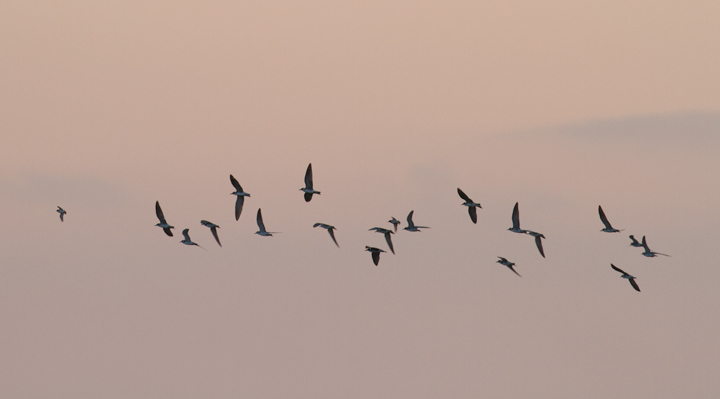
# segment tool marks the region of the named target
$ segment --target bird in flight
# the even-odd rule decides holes
[[[476,213],[477,208],[482,208],[480,204],[475,202],[468,197],[460,188],[457,188],[457,191],[460,197],[465,201],[462,205],[467,206],[470,217],[473,223],[477,224],[477,211]]]
[[[254,234],[257,234],[263,236],[271,236],[275,233],[278,233],[276,232],[270,232],[266,231],[265,225],[264,225],[261,212],[261,209],[259,208],[257,213],[257,217],[256,218],[259,230]]]
[[[201,224],[209,228],[210,228],[212,234],[215,239],[219,245],[220,246],[222,247],[218,235],[217,230],[220,226],[217,225],[211,222],[205,220],[201,220]]]
[[[245,192],[244,191],[238,181],[234,178],[232,174],[230,174],[230,180],[232,184],[236,190],[235,192],[231,193],[231,195],[236,195],[235,214],[236,221],[239,220],[240,215],[242,211],[245,196],[250,197],[250,194]]]
[[[378,227],[374,227],[368,230],[372,231],[376,231],[378,233],[384,234],[386,241],[388,244],[393,254],[395,254],[393,245],[391,239],[391,234],[394,234],[392,230],[382,228]]]
[[[521,277],[521,275],[514,269],[515,263],[508,261],[506,258],[498,256],[499,260],[496,261],[496,263],[499,263],[506,266],[516,274]]]
[[[601,230],[601,231],[610,233],[623,231],[613,228],[607,218],[601,206],[598,206],[598,210],[600,218],[602,222],[605,226],[605,228]]]
[[[422,231],[419,229],[424,228],[430,228],[426,226],[417,226],[414,224],[412,219],[413,217],[414,210],[413,210],[408,214],[407,219],[408,226],[403,229],[405,230],[413,232],[418,232]]]
[[[656,255],[671,256],[669,255],[657,252],[651,251],[648,246],[646,240],[645,236],[643,236],[642,241],[642,246],[645,250],[642,254],[643,256],[650,257],[656,257]]]
[[[305,193],[304,196],[305,201],[307,202],[311,201],[313,194],[321,194],[320,192],[313,189],[313,184],[312,167],[311,162],[307,168],[305,176],[305,186],[306,187],[299,189]]]
[[[513,232],[524,234],[526,233],[526,231],[521,229],[520,226],[519,215],[518,202],[516,202],[516,203],[513,210],[512,216],[512,220],[513,226],[510,228],[507,229]]]
[[[539,233],[529,230],[527,230],[526,233],[535,237],[535,242],[538,249],[543,258],[545,258],[544,251],[542,245],[542,241],[540,241],[546,237],[543,234]]]
[[[314,228],[319,227],[325,228],[338,248],[340,246],[339,245],[336,240],[334,233],[335,227],[331,225],[322,223],[315,223],[313,226]]]
[[[631,235],[628,237],[630,238],[632,242],[631,242],[630,246],[637,247],[643,247],[642,243],[638,242],[634,237],[635,236]]]
[[[615,270],[621,273],[622,273],[622,278],[628,279],[630,283],[635,290],[639,292],[641,291],[639,287],[635,281],[635,277],[625,272],[619,268],[611,264],[611,267]]]
[[[58,212],[60,217],[61,222],[65,221],[64,220],[64,215],[67,213],[62,207],[58,206],[56,212]]]
[[[173,232],[169,229],[175,228],[172,226],[167,223],[162,210],[159,204],[159,201],[156,201],[156,214],[159,220],[159,223],[155,226],[161,227],[165,233],[169,236],[173,236]]]
[[[397,232],[397,228],[398,226],[401,222],[395,218],[393,216],[388,222],[394,225],[394,231]]]
[[[366,251],[371,252],[372,259],[375,266],[378,266],[381,251],[382,252],[387,252],[383,250],[375,247],[366,246]]]
[[[203,247],[202,247],[198,244],[192,241],[189,236],[189,229],[187,228],[182,231],[184,238],[184,239],[180,241],[182,243],[186,245],[194,245],[204,249]]]

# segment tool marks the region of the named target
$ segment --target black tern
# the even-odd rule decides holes
[[[58,206],[56,212],[58,212],[60,217],[61,222],[65,221],[64,220],[64,215],[67,213],[62,207]]]
[[[305,201],[307,202],[311,201],[313,194],[321,194],[320,192],[313,189],[312,163],[310,163],[307,168],[305,176],[305,186],[306,187],[299,189],[305,193],[304,196]]]
[[[615,270],[621,273],[622,273],[622,278],[628,279],[630,283],[635,290],[639,292],[641,291],[639,287],[635,281],[635,277],[625,272],[619,268],[611,264],[611,267]]]
[[[387,252],[383,250],[375,247],[366,246],[366,251],[371,252],[373,262],[377,267],[378,265],[381,251],[382,252]]]
[[[250,197],[250,194],[245,192],[244,191],[238,181],[234,178],[232,174],[230,174],[230,180],[232,184],[236,190],[235,192],[231,193],[231,195],[236,195],[235,214],[236,221],[239,220],[242,210],[244,202],[244,196]]]
[[[495,262],[506,266],[516,274],[521,277],[521,275],[514,269],[515,263],[508,261],[506,258],[498,256],[499,260]]]
[[[217,225],[211,222],[205,220],[201,220],[201,224],[209,228],[210,228],[212,234],[215,239],[219,245],[220,246],[222,247],[218,235],[217,230],[220,226]]]
[[[384,234],[386,241],[388,244],[393,254],[395,254],[394,249],[391,238],[391,234],[394,234],[392,230],[382,228],[378,227],[374,227],[368,230],[373,231],[375,231],[379,233]]]
[[[457,188],[457,192],[461,198],[465,201],[462,205],[467,206],[470,217],[473,223],[477,224],[477,211],[476,213],[477,208],[482,208],[480,204],[475,202],[468,197],[460,188]]]
[[[327,230],[333,241],[335,243],[338,248],[340,246],[339,245],[336,240],[334,233],[335,227],[331,225],[322,223],[316,223],[312,226],[315,228],[316,227],[321,227]]]
[[[413,210],[408,214],[407,219],[408,226],[403,229],[405,230],[413,232],[418,232],[422,231],[419,229],[424,228],[430,228],[426,226],[417,226],[414,224],[412,219],[413,217],[414,210]]]
[[[160,222],[160,223],[156,224],[156,226],[161,227],[165,233],[169,236],[173,236],[173,232],[169,229],[175,228],[172,226],[167,223],[162,210],[159,204],[159,201],[156,201],[156,214]]]
[[[605,228],[601,230],[601,231],[610,233],[623,231],[613,228],[609,222],[601,206],[598,206],[598,210],[600,218],[602,222],[605,226]]]

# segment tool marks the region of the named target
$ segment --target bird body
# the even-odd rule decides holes
[[[398,226],[401,222],[395,218],[393,217],[387,222],[391,223],[394,227],[394,231],[397,232],[397,228]]]
[[[496,263],[499,263],[506,266],[516,274],[521,277],[521,276],[514,268],[515,265],[517,265],[513,262],[508,261],[506,258],[498,256],[499,260],[496,261]]]
[[[371,252],[372,260],[376,267],[379,263],[380,253],[385,252],[387,252],[383,250],[375,247],[366,246],[366,251]]]
[[[407,219],[408,226],[403,229],[408,231],[415,232],[420,232],[422,228],[430,228],[426,226],[416,226],[413,221],[412,219],[413,219],[414,210],[413,210],[408,214]]]
[[[159,201],[156,201],[156,216],[158,217],[159,221],[159,223],[155,226],[161,227],[165,233],[169,236],[173,236],[173,234],[171,230],[169,230],[174,228],[174,226],[172,226],[167,223],[162,210],[159,204]]]
[[[300,189],[300,190],[304,192],[304,198],[306,202],[310,202],[312,198],[313,194],[321,194],[320,191],[313,190],[313,183],[312,164],[310,163],[307,168],[304,180],[305,182],[305,187]]]
[[[625,272],[612,264],[611,263],[611,267],[615,270],[621,273],[622,273],[622,278],[628,279],[633,288],[637,291],[640,292],[640,291],[639,287],[635,281],[635,277]]]
[[[335,227],[331,225],[322,223],[315,223],[313,226],[314,228],[319,227],[321,227],[327,230],[333,241],[336,245],[338,247],[340,246],[339,245],[336,240],[334,233]]]
[[[600,218],[602,222],[605,226],[606,227],[600,231],[605,232],[612,233],[614,232],[618,232],[623,231],[613,228],[609,222],[601,206],[598,206],[598,210]]]
[[[637,247],[643,247],[642,243],[637,241],[634,237],[633,235],[629,235],[630,240],[631,238],[631,242],[630,246]]]
[[[63,207],[57,206],[58,209],[55,211],[59,213],[59,216],[62,223],[64,220],[64,216],[67,212],[62,208]]]
[[[201,220],[201,224],[209,228],[210,228],[212,234],[215,239],[219,245],[221,247],[222,247],[218,235],[217,230],[220,226],[205,220]]]
[[[250,197],[250,194],[245,192],[244,191],[238,181],[234,178],[232,174],[230,174],[230,180],[236,191],[230,194],[236,196],[235,215],[236,221],[239,220],[240,214],[241,214],[244,202],[244,197]]]
[[[468,207],[468,212],[470,216],[472,222],[476,224],[477,222],[477,208],[482,208],[480,204],[475,202],[471,199],[459,188],[457,188],[457,192],[461,198],[465,201],[462,205]]]

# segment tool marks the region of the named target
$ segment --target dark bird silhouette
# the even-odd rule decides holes
[[[639,292],[641,291],[639,287],[635,281],[635,277],[625,272],[619,268],[611,264],[611,267],[615,270],[621,273],[622,273],[622,278],[628,279],[630,283],[635,290]]]
[[[465,201],[462,205],[467,206],[468,208],[468,212],[473,223],[477,224],[477,211],[476,213],[477,208],[482,208],[480,204],[475,202],[471,199],[459,188],[457,188],[457,192],[461,198]]]
[[[165,233],[169,236],[173,236],[173,234],[171,230],[169,230],[174,228],[174,226],[172,226],[167,223],[162,210],[159,204],[159,201],[156,201],[156,214],[160,222],[155,225],[162,228]]]
[[[244,202],[244,197],[250,197],[250,194],[245,192],[244,191],[238,181],[234,178],[232,174],[230,174],[230,180],[236,191],[230,194],[237,196],[235,206],[235,215],[236,221],[239,220],[242,210]]]

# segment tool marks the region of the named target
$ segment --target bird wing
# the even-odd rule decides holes
[[[538,249],[544,259],[545,257],[544,252],[541,239],[542,239],[541,235],[536,235],[535,237],[535,241]]]
[[[334,228],[329,228],[327,229],[332,239],[336,245],[338,248],[339,246],[339,245],[336,240],[334,233]]]
[[[163,230],[167,235],[172,237],[173,235],[172,231],[168,228],[163,228]]]
[[[516,203],[513,210],[512,217],[513,229],[520,229],[519,215],[518,202],[516,202]]]
[[[183,230],[182,233],[185,238],[185,240],[190,241],[192,241],[189,236],[189,228],[187,228]]]
[[[239,218],[241,214],[244,202],[244,196],[237,196],[235,207],[235,213],[236,221],[240,219]]]
[[[374,266],[378,266],[380,255],[380,253],[374,251],[371,253],[373,262],[376,265]]]
[[[392,253],[395,254],[394,249],[391,238],[391,231],[386,231],[384,234],[386,241],[387,242]]]
[[[64,212],[60,212],[60,216],[61,222],[64,222]]]
[[[628,237],[632,240],[632,244],[641,244],[633,237],[635,236],[631,235]]]
[[[312,198],[313,194],[314,193],[305,193],[304,196],[304,198],[306,202],[310,202]],[[309,188],[312,189],[312,187]]]
[[[647,252],[651,252],[646,242],[646,238],[647,237],[643,236],[642,241],[642,245]]]
[[[312,167],[311,163],[310,163],[307,168],[305,176],[305,184],[306,188],[312,190],[313,188],[313,184]]]
[[[415,226],[414,225],[412,218],[413,218],[414,210],[411,210],[407,217],[408,228],[409,227],[411,228]]]
[[[219,239],[217,231],[217,226],[212,226],[211,228],[211,232],[218,244],[222,247],[222,246]]]
[[[231,183],[238,192],[243,192],[243,190],[241,186],[237,180],[236,180],[232,174],[230,174],[230,179]]]
[[[460,197],[467,202],[474,202],[459,188],[457,188],[457,191]]]
[[[630,278],[629,281],[632,286],[636,291],[641,292],[641,291],[635,280],[635,278]]]
[[[613,229],[611,225],[607,219],[605,214],[601,206],[598,206],[598,210],[600,218],[603,224],[604,224],[607,229]]]
[[[471,219],[473,223],[477,224],[477,208],[473,206],[471,206],[467,208]]]
[[[166,224],[166,221],[162,210],[159,204],[159,201],[156,201],[156,214],[158,218],[162,224]]]
[[[319,226],[323,226],[323,224],[321,223],[316,223],[312,226],[315,228]]]
[[[515,270],[513,266],[515,265],[507,265],[507,267],[511,270],[517,275],[521,277],[521,275]]]
[[[256,220],[260,231],[265,232],[266,230],[263,221],[261,211],[261,210],[259,207],[257,214]]]
[[[611,267],[615,270],[623,274],[627,274],[627,273],[612,264],[611,263]]]

